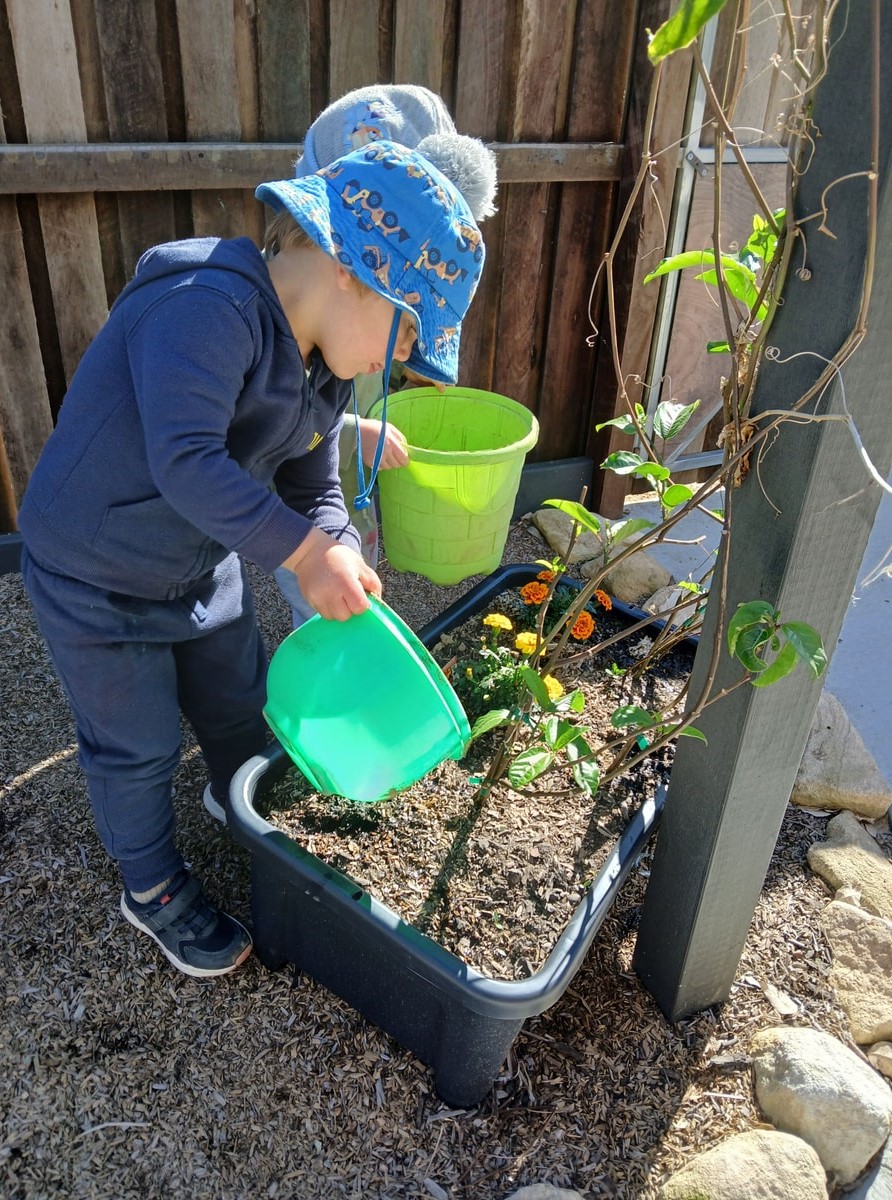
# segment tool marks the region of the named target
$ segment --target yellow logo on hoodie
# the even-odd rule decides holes
[[[309,452],[315,449],[323,440],[323,436],[317,432],[314,432],[312,440],[307,447],[307,451]]]

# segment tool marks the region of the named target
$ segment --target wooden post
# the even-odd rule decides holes
[[[794,675],[767,689],[742,688],[718,703],[697,722],[710,744],[681,739],[644,904],[633,966],[671,1021],[727,999],[823,685],[800,666]],[[877,261],[865,342],[809,411],[842,414],[844,400],[875,466],[885,478],[892,460],[892,422],[888,414],[888,381],[892,373],[892,187],[889,180],[892,102],[892,13],[878,1],[850,6],[834,20],[828,73],[817,89],[813,121],[820,132],[796,199],[797,217],[809,219],[797,244],[781,310],[769,334],[780,358],[762,363],[754,411],[787,410],[811,385],[857,323],[867,256],[868,186],[865,173],[871,166],[872,64],[880,66]],[[727,617],[739,603],[758,598],[774,604],[785,619],[806,621],[820,631],[829,654],[836,642],[880,499],[880,487],[869,479],[846,425],[836,422],[786,423],[733,497],[728,565]],[[696,694],[715,633],[717,588],[714,584],[691,691]],[[724,687],[740,676],[723,648],[716,684]]]

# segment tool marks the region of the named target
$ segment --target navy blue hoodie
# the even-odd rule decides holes
[[[270,572],[293,552],[314,525],[358,549],[359,542],[350,524],[337,478],[337,437],[350,386],[333,375],[317,353],[312,356],[309,376],[259,250],[248,240],[195,239],[159,246],[146,253],[78,367],[52,433],[31,478],[19,514],[19,526],[30,554],[41,566],[106,589],[154,599],[175,598],[234,550]]]

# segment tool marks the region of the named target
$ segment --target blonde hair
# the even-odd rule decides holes
[[[283,250],[311,248],[321,250],[317,243],[286,209],[276,214],[268,224],[264,232],[263,253],[265,258],[270,259]],[[352,272],[348,271],[351,283],[359,295],[371,294],[375,291],[358,279]]]
[[[302,249],[317,246],[316,242],[312,239],[305,229],[296,222],[289,212],[282,210],[276,214],[268,224],[264,232],[263,252],[266,257],[270,258],[284,249]]]

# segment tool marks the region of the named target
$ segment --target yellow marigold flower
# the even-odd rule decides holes
[[[537,574],[536,578],[541,581],[550,582],[554,579],[555,576],[553,571],[549,570],[543,570]]]
[[[578,616],[571,629],[571,636],[578,640],[585,640],[590,637],[594,631],[595,623],[590,613],[586,611],[582,611]]]
[[[508,617],[498,613],[492,613],[483,618],[483,624],[490,627],[507,631],[511,631],[513,627],[512,623]]]
[[[610,596],[605,592],[599,589],[597,589],[594,594],[596,599],[606,611],[610,611],[612,608],[612,601]]]
[[[548,593],[548,588],[544,583],[532,581],[519,589],[521,596],[525,602],[530,605],[537,605],[542,603],[545,599]]]
[[[557,679],[550,675],[546,675],[543,679],[545,685],[550,699],[554,701],[558,700],[564,693],[564,688]]]
[[[531,655],[534,651],[538,640],[536,634],[531,632],[520,632],[515,639],[515,648],[525,655]]]
[[[465,671],[466,678],[471,679],[473,678],[473,671],[472,667],[468,666]]]

